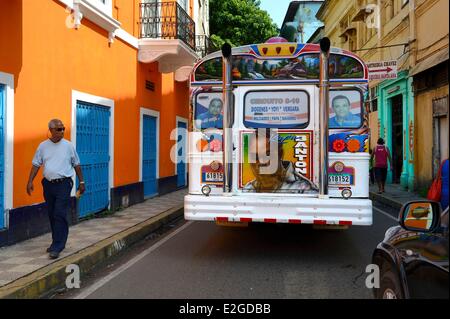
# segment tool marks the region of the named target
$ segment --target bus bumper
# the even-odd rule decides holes
[[[353,199],[329,198],[323,199],[307,197],[244,196],[246,195],[230,196],[220,196],[186,195],[184,201],[184,215],[186,220],[232,222],[255,222],[278,223],[308,224],[325,225],[355,225],[368,226],[372,225],[372,201],[369,199]]]

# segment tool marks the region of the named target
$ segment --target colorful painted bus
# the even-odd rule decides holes
[[[219,51],[205,57],[194,66],[190,81],[191,91],[191,104],[189,128],[189,192],[185,199],[185,220],[214,221],[220,224],[246,223],[252,222],[310,224],[343,227],[372,224],[372,203],[369,197],[369,130],[364,101],[368,84],[368,70],[364,62],[353,53],[329,46],[329,40],[325,38],[320,44],[303,44],[278,41],[232,48],[226,45]]]

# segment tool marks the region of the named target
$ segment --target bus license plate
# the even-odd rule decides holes
[[[329,175],[329,184],[332,185],[350,185],[351,183],[351,176],[347,174],[341,174],[337,175]]]
[[[204,182],[223,182],[223,174],[221,173],[206,172],[208,173],[204,173]]]

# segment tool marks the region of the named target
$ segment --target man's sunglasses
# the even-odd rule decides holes
[[[61,128],[54,128],[52,129],[58,132],[62,132],[65,131],[65,128],[63,127]]]

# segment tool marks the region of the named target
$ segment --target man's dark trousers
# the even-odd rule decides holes
[[[67,178],[59,182],[53,183],[44,178],[42,182],[44,190],[44,196],[47,206],[52,233],[52,238],[51,251],[60,252],[64,249],[67,241],[69,229],[68,218],[68,213],[70,210],[71,197],[70,196],[73,185],[73,182],[71,178]]]

